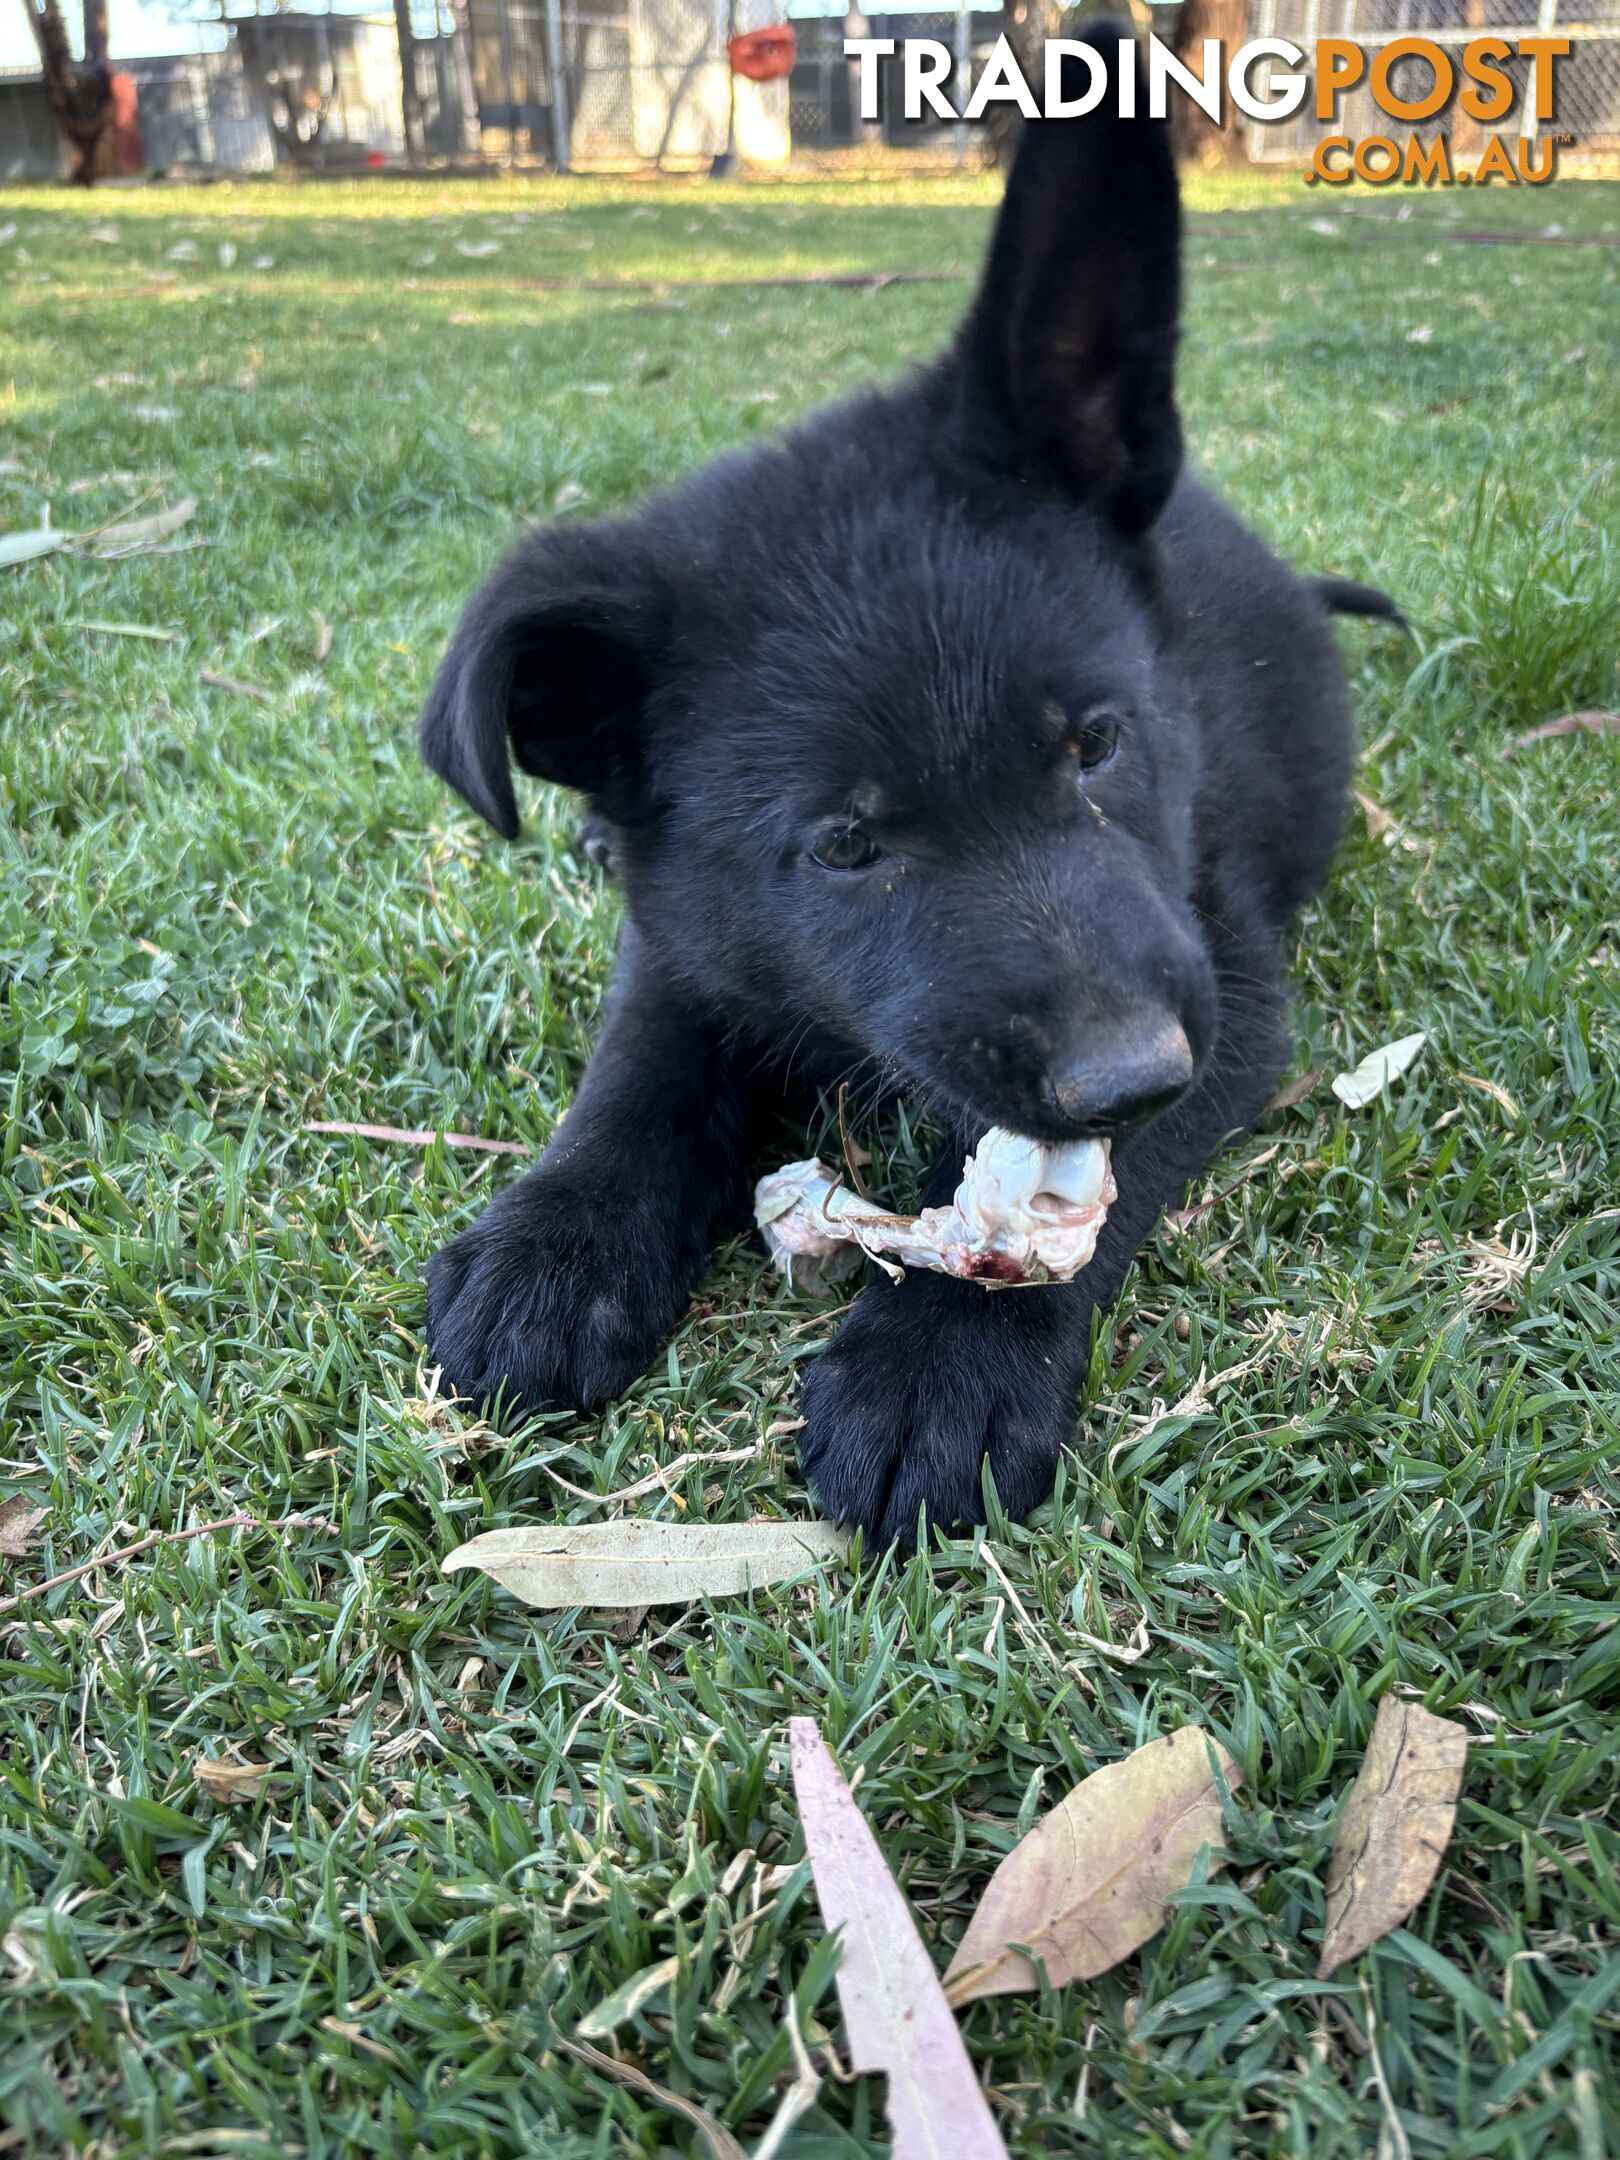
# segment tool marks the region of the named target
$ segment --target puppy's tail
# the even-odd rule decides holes
[[[1319,575],[1308,580],[1321,604],[1328,613],[1380,619],[1406,628],[1406,619],[1392,598],[1378,589],[1334,575]]]

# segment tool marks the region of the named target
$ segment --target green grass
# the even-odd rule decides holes
[[[615,914],[554,801],[508,851],[416,768],[410,718],[463,596],[522,516],[613,506],[940,341],[964,286],[704,290],[683,280],[792,269],[968,268],[984,237],[987,182],[788,188],[501,183],[1,194],[0,531],[198,498],[188,552],[0,570],[0,1487],[50,1511],[12,1589],[143,1536],[238,1512],[321,1515],[336,1527],[196,1537],[98,1571],[0,1619],[0,2153],[596,2156],[695,2152],[691,2130],[552,2047],[615,1986],[672,1954],[679,1972],[617,2035],[623,2053],[754,2142],[790,2072],[794,2008],[814,2049],[841,2030],[786,1778],[786,1717],[818,1716],[942,1960],[1000,1854],[1081,1773],[1194,1716],[1243,1766],[1225,1874],[1190,1893],[1142,1957],[1089,1987],[973,2008],[965,2035],[1015,2154],[1574,2157],[1620,2150],[1620,1635],[1614,1631],[1620,1398],[1620,941],[1615,876],[1620,740],[1559,740],[1507,760],[1508,737],[1567,708],[1619,704],[1620,189],[1332,197],[1284,176],[1199,197],[1189,232],[1188,433],[1208,471],[1291,558],[1390,586],[1420,634],[1343,633],[1367,753],[1359,783],[1399,833],[1355,832],[1298,942],[1298,1060],[1333,1071],[1415,1027],[1431,1046],[1388,1103],[1351,1115],[1321,1086],[1215,1169],[1205,1210],[1146,1251],[1096,1352],[1083,1432],[1054,1503],[992,1541],[1021,1615],[977,1543],[619,1630],[590,1615],[536,1615],[436,1561],[484,1526],[597,1515],[554,1480],[608,1494],[683,1450],[757,1452],[689,1470],[639,1512],[734,1518],[806,1508],[783,1420],[834,1315],[779,1292],[750,1248],[725,1253],[666,1360],[600,1421],[550,1416],[503,1440],[429,1397],[422,1367],[422,1264],[513,1170],[509,1161],[303,1136],[314,1117],[473,1130],[541,1145],[578,1081]],[[1475,1734],[1457,1832],[1437,1886],[1402,1931],[1323,1988],[1312,1981],[1331,1820],[1385,1689],[1410,1690]],[[879,2084],[829,2081],[789,2160],[885,2152]],[[230,1749],[274,1767],[259,1799],[215,1804],[192,1765]],[[1459,232],[1548,225],[1611,245],[1478,246]],[[1079,1632],[1125,1642],[1145,1616],[1149,1649],[1132,1664],[1087,1650]],[[523,278],[654,280],[618,294],[523,287]]]

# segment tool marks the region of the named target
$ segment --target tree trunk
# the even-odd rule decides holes
[[[1228,94],[1223,98],[1223,123],[1213,122],[1190,98],[1171,90],[1172,133],[1178,155],[1185,161],[1206,165],[1248,163],[1243,117]],[[1202,73],[1203,39],[1218,38],[1223,63],[1230,60],[1249,35],[1247,0],[1182,0],[1171,41],[1175,56],[1196,73]]]
[[[1070,28],[1059,0],[1008,0],[1003,19],[1004,32],[1023,76],[1039,101],[1044,91],[1044,47],[1047,39],[1064,35]],[[1009,168],[1023,122],[1012,101],[1000,101],[989,108],[985,123],[996,167]]]
[[[38,49],[47,96],[60,131],[73,157],[71,176],[75,183],[86,186],[115,168],[116,159],[108,57],[109,42],[107,0],[85,0],[85,57],[82,63],[74,60],[57,0],[23,0]]]
[[[420,159],[425,148],[422,106],[418,92],[416,46],[411,20],[410,0],[393,0],[401,84],[401,116],[406,157],[413,165]]]

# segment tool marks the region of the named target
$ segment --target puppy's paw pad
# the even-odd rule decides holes
[[[428,1333],[431,1353],[442,1367],[445,1384],[464,1400],[485,1401],[499,1394],[512,1412],[558,1407],[594,1409],[625,1391],[648,1366],[685,1307],[683,1270],[644,1227],[611,1220],[605,1225],[564,1190],[529,1190],[520,1204],[501,1201],[431,1260],[428,1270]]]
[[[1059,1452],[1073,1434],[1075,1394],[1051,1361],[968,1313],[967,1323],[954,1326],[938,1311],[903,1306],[904,1293],[877,1286],[863,1296],[829,1349],[812,1365],[804,1383],[800,1464],[830,1516],[862,1526],[880,1546],[915,1540],[920,1512],[937,1528],[952,1528],[984,1520],[983,1471],[987,1459],[1003,1506],[1014,1517],[1028,1513],[1049,1492]]]

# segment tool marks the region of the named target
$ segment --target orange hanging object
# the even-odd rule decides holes
[[[759,29],[731,38],[726,45],[732,73],[751,81],[768,82],[786,77],[794,66],[797,48],[796,33],[792,26],[784,24]]]

